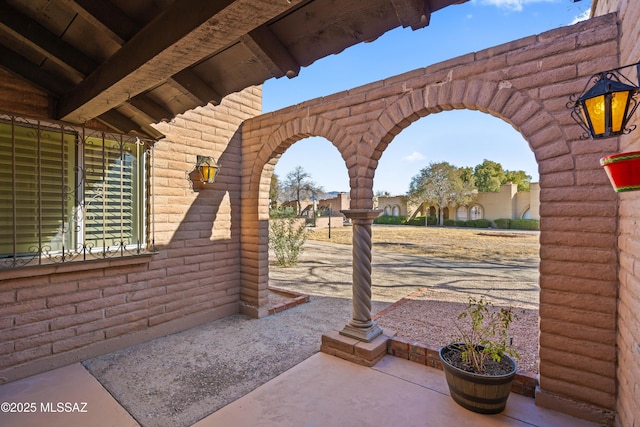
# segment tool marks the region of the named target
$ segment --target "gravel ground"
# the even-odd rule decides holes
[[[384,311],[375,319],[381,327],[397,331],[397,335],[428,346],[435,349],[439,348],[455,340],[456,336],[455,324],[458,314],[466,308],[467,302],[464,295],[428,289],[423,289],[407,297],[401,302],[394,305],[392,309]],[[512,338],[514,347],[521,358],[517,361],[519,370],[534,373],[538,372],[538,309],[514,307],[514,313],[518,316],[509,329],[509,334]]]
[[[511,261],[504,263],[481,261],[458,261],[429,258],[417,255],[401,254],[374,247],[372,257],[372,300],[380,302],[401,302],[375,317],[380,326],[396,332],[398,336],[437,348],[451,341],[455,335],[455,322],[459,313],[465,309],[469,296],[479,297],[483,295],[497,307],[514,307],[519,319],[509,328],[516,350],[521,357],[518,363],[520,370],[535,373],[538,369],[538,260],[522,261]],[[287,268],[271,267],[270,282],[281,288],[318,296],[333,295],[351,298],[351,273],[350,246],[308,241],[298,266]]]
[[[86,361],[84,365],[142,426],[159,427],[189,426],[249,392],[319,351],[321,335],[330,330],[344,326],[350,317],[351,301],[343,298],[312,297],[310,302],[261,319],[255,319],[238,314],[194,328]],[[375,304],[374,309],[379,310],[389,304]]]
[[[253,319],[243,315],[235,315],[188,330],[86,361],[85,366],[142,426],[189,426],[254,389],[319,351],[321,334],[331,330],[340,329],[349,321],[351,314],[351,246],[309,241],[298,266],[289,268],[271,268],[270,285],[310,295],[310,302],[261,319]],[[382,326],[397,331],[401,335],[430,345],[438,322],[447,320],[460,301],[466,301],[468,294],[486,295],[497,305],[513,305],[531,311],[535,324],[530,323],[524,334],[530,347],[537,355],[537,333],[538,263],[534,261],[504,264],[483,262],[440,260],[401,254],[373,248],[372,313],[376,313],[411,294],[406,300],[387,311],[378,321]]]

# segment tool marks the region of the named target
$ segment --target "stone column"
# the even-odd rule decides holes
[[[370,342],[382,333],[381,328],[371,319],[371,253],[372,243],[371,236],[373,219],[377,217],[381,211],[366,209],[341,210],[344,215],[352,221],[353,228],[352,251],[353,255],[352,292],[352,318],[339,334],[363,341]]]

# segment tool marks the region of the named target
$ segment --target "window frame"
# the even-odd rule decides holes
[[[0,271],[25,267],[132,257],[154,253],[153,206],[153,152],[154,140],[55,121],[33,118],[0,112],[0,126],[5,127],[4,136],[4,152],[10,156],[3,161],[11,164],[11,181],[4,187],[2,200],[8,200],[11,207],[4,210],[12,213],[10,222],[0,223],[0,233],[10,240],[0,255]],[[93,183],[94,187],[102,189],[101,197],[102,219],[93,225],[103,237],[100,245],[87,245],[87,229],[89,222],[87,210],[88,182],[88,141],[101,141],[102,159],[91,158],[94,163],[101,160],[102,167],[97,169],[98,178]],[[20,202],[17,195],[25,183],[34,188],[36,211],[33,224],[37,224],[37,229],[29,231],[37,236],[37,243],[19,235],[17,226],[19,219],[17,206]],[[43,192],[42,162],[44,155],[41,143],[44,138],[52,134],[50,145],[59,140],[59,176],[54,176],[54,191],[60,191],[59,196]],[[35,182],[26,181],[17,179],[16,148],[35,152],[33,163]],[[26,143],[27,137],[16,138],[17,129],[35,139],[35,149]],[[43,242],[56,226],[58,231],[54,238]],[[114,144],[118,148],[108,153],[107,144]],[[48,244],[60,244],[53,250]],[[46,157],[45,161],[50,162],[55,157]],[[69,135],[73,135],[74,141],[69,143]],[[42,213],[51,209],[55,214]],[[116,246],[107,242],[118,241]],[[28,246],[29,250],[25,253],[23,249]],[[14,250],[7,252],[10,245]],[[74,144],[71,149],[66,144]],[[72,149],[71,155],[65,152]],[[24,145],[19,148],[20,140]],[[43,227],[43,221],[48,223]]]

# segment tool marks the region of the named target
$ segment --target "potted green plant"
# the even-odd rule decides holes
[[[439,353],[451,397],[460,405],[474,412],[490,414],[498,413],[504,410],[518,366],[514,359],[519,359],[519,355],[512,345],[512,341],[507,332],[513,320],[518,318],[512,307],[496,309],[483,296],[478,299],[471,296],[466,309],[459,314],[456,324],[458,335],[450,344],[441,348]]]

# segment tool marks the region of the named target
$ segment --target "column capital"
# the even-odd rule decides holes
[[[359,220],[372,220],[378,217],[382,211],[373,209],[351,209],[347,210],[341,210],[340,212],[345,215],[348,219]]]

